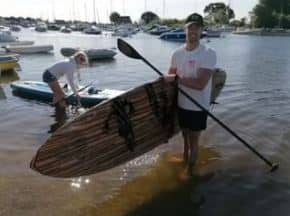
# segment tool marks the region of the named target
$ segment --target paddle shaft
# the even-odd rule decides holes
[[[81,92],[82,91],[94,83],[94,81],[85,86],[77,90],[79,91],[76,92]],[[74,95],[74,92],[65,97],[67,100]],[[78,101],[78,106],[82,106],[81,105]]]
[[[194,99],[183,90],[179,88],[178,87],[179,92],[192,102],[202,110],[208,114],[206,115],[208,115],[227,131],[241,142],[249,149],[261,159],[268,165],[271,166],[272,170],[276,165],[277,164],[274,164],[266,158],[261,154],[254,148],[238,135],[231,129],[220,120],[216,117],[214,115],[201,105]],[[163,74],[147,60],[143,57],[141,55],[142,60],[148,65],[156,72],[161,76],[163,76]]]

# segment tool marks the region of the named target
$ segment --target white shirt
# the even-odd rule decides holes
[[[189,77],[193,78],[197,77],[197,72],[200,68],[209,69],[213,70],[215,68],[217,59],[215,51],[200,44],[198,47],[191,51],[186,50],[185,46],[183,46],[174,51],[171,62],[171,68],[177,68],[177,74],[182,77]],[[187,87],[179,83],[179,87],[187,93],[206,109],[209,109],[210,105],[211,88],[212,84],[212,79],[211,77],[207,84],[203,90],[198,90]],[[189,110],[199,111],[202,110],[198,107],[183,95],[179,91],[178,96],[178,104],[181,108]]]
[[[47,69],[48,71],[58,79],[63,76],[65,75],[68,82],[72,90],[73,90],[74,94],[78,94],[77,93],[78,84],[75,83],[75,76],[78,72],[77,64],[73,58],[69,58],[58,62],[52,66]]]

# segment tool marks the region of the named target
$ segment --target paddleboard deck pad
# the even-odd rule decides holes
[[[103,102],[91,108],[82,114],[68,122],[52,134],[45,144],[40,147],[31,162],[30,167],[40,173],[46,175],[56,177],[75,177],[88,175],[109,169],[133,159],[151,150],[161,144],[165,143],[175,134],[179,131],[176,115],[177,89],[176,83],[167,83],[161,78],[132,89],[112,99]],[[219,79],[213,78],[213,84],[215,96],[218,95],[225,83],[225,71],[217,70],[213,75]]]

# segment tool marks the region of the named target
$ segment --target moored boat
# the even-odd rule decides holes
[[[38,23],[37,24],[35,27],[35,31],[40,32],[47,32],[48,29],[46,24],[42,22]]]
[[[164,33],[169,32],[173,29],[169,27],[164,25],[165,26],[156,25],[155,28],[154,28],[148,32],[153,35],[160,35]]]
[[[177,29],[176,29],[172,31],[164,33],[159,36],[160,39],[168,41],[177,42],[185,42],[186,38],[186,36],[184,30],[184,29],[179,28]],[[201,38],[207,37],[207,32],[203,31],[205,32],[202,32]]]
[[[11,83],[12,92],[15,96],[19,96],[24,98],[31,99],[47,103],[51,103],[53,98],[53,94],[51,90],[47,84],[43,82],[33,81],[19,81]],[[97,89],[93,87],[88,87],[83,89],[83,90],[79,92],[80,97],[82,106],[86,107],[90,107],[95,105],[103,101],[117,96],[123,93],[123,91],[119,90],[106,89],[102,90]],[[63,91],[64,91],[67,97],[69,104],[76,104],[76,99],[71,90],[67,87],[63,87]]]
[[[63,25],[60,29],[60,32],[65,33],[71,33],[72,31],[72,29],[68,27],[64,26]]]
[[[30,45],[34,43],[33,41],[19,41],[17,37],[13,35],[12,34],[9,30],[0,30],[0,47],[10,45]]]
[[[83,33],[88,34],[93,34],[97,35],[102,33],[102,31],[96,26],[91,26],[83,30]]]
[[[4,71],[8,71],[13,70],[17,67],[19,66],[18,63],[18,58],[14,57],[16,56],[10,55],[1,55],[0,58],[0,73],[2,73]]]
[[[175,30],[161,34],[159,38],[164,40],[178,42],[185,42],[185,33],[183,29],[177,29]]]
[[[8,52],[24,54],[45,53],[47,53],[53,50],[53,46],[51,45],[31,45],[16,46],[18,45],[12,46],[11,45],[9,46],[2,47]]]
[[[82,50],[87,54],[90,61],[98,60],[111,59],[118,53],[111,49],[88,49],[70,48],[62,48],[60,51],[62,55],[67,57],[71,56],[75,53],[80,50]]]

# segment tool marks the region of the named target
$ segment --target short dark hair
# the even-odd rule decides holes
[[[185,27],[187,27],[191,25],[191,24],[195,24],[200,26],[204,26],[203,18],[200,14],[196,13],[192,13],[194,14],[191,14],[186,18],[185,23]]]

